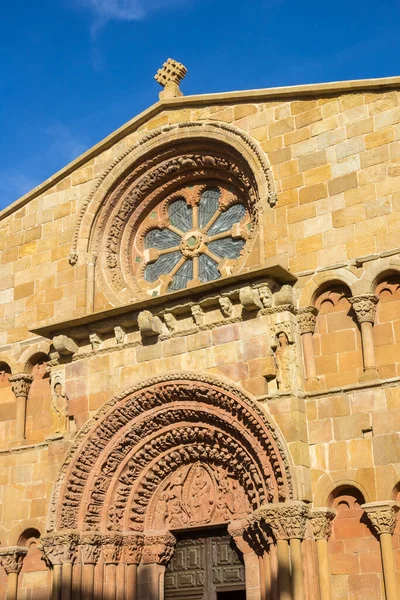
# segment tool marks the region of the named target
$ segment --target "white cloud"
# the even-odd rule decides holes
[[[91,10],[94,15],[94,22],[92,26],[92,33],[95,34],[109,21],[113,20],[118,21],[134,21],[141,20],[149,14],[182,6],[189,4],[193,0],[75,0],[80,7]]]

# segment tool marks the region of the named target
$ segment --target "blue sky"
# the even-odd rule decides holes
[[[160,88],[152,77],[169,55],[184,63],[190,71],[182,87],[185,94],[193,94],[349,79],[400,75],[400,0],[318,2],[314,0],[141,0],[15,0],[3,4],[0,31],[2,66],[0,84],[0,208],[4,207],[41,182],[118,127],[157,100]]]

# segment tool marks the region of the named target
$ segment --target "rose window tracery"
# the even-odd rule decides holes
[[[138,266],[138,274],[144,281],[145,285],[156,288],[160,291],[175,291],[215,280],[225,275],[229,275],[235,262],[243,252],[251,225],[250,216],[244,201],[234,188],[210,183],[190,185],[172,194],[160,203],[144,220],[138,232],[134,246],[134,264]]]

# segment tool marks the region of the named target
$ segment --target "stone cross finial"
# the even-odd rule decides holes
[[[186,67],[182,64],[170,58],[169,58],[158,71],[155,76],[156,81],[165,89],[160,94],[160,99],[165,99],[177,97],[183,95],[179,87],[180,82],[183,80],[187,73]]]

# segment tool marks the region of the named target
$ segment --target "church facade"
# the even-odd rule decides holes
[[[400,596],[400,255],[400,78],[394,78],[183,97],[179,85],[187,69],[170,59],[155,76],[163,89],[156,103],[0,214],[0,600],[238,600],[397,600]]]

